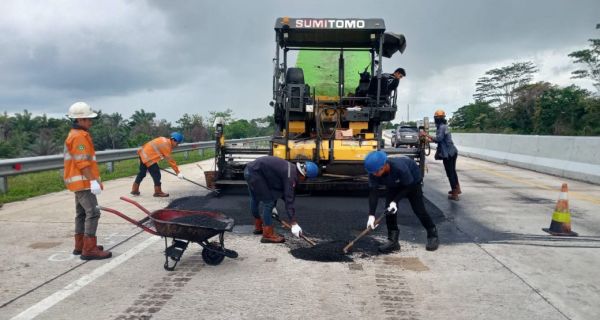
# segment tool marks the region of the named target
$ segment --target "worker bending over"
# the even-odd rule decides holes
[[[137,196],[140,195],[139,187],[141,182],[149,171],[154,183],[154,197],[168,197],[170,194],[162,192],[161,183],[161,174],[158,162],[165,158],[180,179],[184,179],[184,175],[182,174],[177,166],[176,162],[171,156],[172,151],[177,145],[183,141],[183,135],[177,131],[170,134],[170,139],[165,137],[159,137],[152,140],[145,144],[138,150],[139,160],[139,171],[134,182],[130,193]]]
[[[387,253],[400,249],[400,245],[398,241],[399,235],[399,231],[397,223],[397,203],[402,199],[406,197],[409,201],[414,212],[427,232],[427,241],[426,250],[433,251],[437,249],[439,244],[437,229],[434,223],[425,208],[422,189],[422,178],[419,168],[413,159],[404,156],[388,158],[386,153],[382,151],[372,151],[365,159],[364,166],[369,175],[369,214],[367,226],[374,229],[375,214],[378,202],[378,186],[386,186],[386,223],[388,231],[388,242],[378,248],[380,252]]]
[[[296,218],[294,205],[295,197],[295,188],[299,182],[307,178],[315,178],[318,174],[318,168],[316,164],[310,161],[294,164],[280,158],[271,156],[265,156],[257,159],[247,164],[243,173],[249,189],[251,212],[255,219],[255,227],[254,234],[262,234],[261,243],[281,243],[286,240],[274,231],[272,223],[272,210],[275,208],[277,200],[281,198],[284,200],[287,214],[290,220],[291,230],[294,235],[299,237],[302,230],[298,224]],[[259,204],[263,204],[262,220],[259,214]]]

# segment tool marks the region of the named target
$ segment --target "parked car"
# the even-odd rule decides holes
[[[391,142],[393,147],[399,148],[400,147],[418,147],[419,143],[419,129],[415,126],[398,126],[392,136]]]

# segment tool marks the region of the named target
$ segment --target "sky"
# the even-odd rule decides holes
[[[476,80],[488,70],[521,61],[533,61],[540,68],[533,81],[546,81],[562,86],[573,84],[593,90],[592,81],[571,79],[571,73],[577,67],[567,55],[571,52],[589,47],[588,38],[600,38],[600,1],[596,0],[502,0],[472,0],[356,1],[352,0],[256,1],[172,1],[92,0],[50,1],[2,0],[0,7],[0,110],[10,114],[24,111],[62,118],[71,104],[82,100],[105,113],[117,112],[127,117],[141,108],[173,123],[185,113],[206,116],[212,111],[233,110],[234,119],[252,119],[272,114],[271,101],[272,65],[275,49],[273,28],[277,17],[352,18],[384,18],[387,31],[404,34],[407,41],[406,51],[383,61],[384,72],[391,72],[400,65],[406,69],[407,77],[402,79],[398,91],[398,111],[395,121],[421,119],[441,108],[450,113],[472,101]]]

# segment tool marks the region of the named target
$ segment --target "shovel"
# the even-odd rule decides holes
[[[357,241],[367,234],[372,230],[371,227],[367,227],[366,229],[361,232],[358,236],[349,243],[343,249],[344,254],[347,254],[348,252]],[[382,218],[386,216],[386,213],[379,215],[379,217],[374,221],[375,228],[379,226],[379,224],[382,219]]]
[[[272,215],[272,217],[284,226],[284,228],[291,230],[291,225],[290,225],[285,221],[279,218],[281,217],[279,216],[276,208],[273,208]],[[307,242],[312,246],[315,246],[316,244],[315,242],[303,235],[303,233],[300,233],[300,238],[301,238]]]
[[[220,192],[215,189],[212,189],[207,187],[203,185],[188,179],[184,177],[183,180],[187,181],[193,184],[201,187],[207,190],[214,192],[218,195],[219,193]],[[175,176],[177,176],[177,174],[166,169],[161,168],[161,170]]]

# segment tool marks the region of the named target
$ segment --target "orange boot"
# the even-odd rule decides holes
[[[169,197],[169,194],[162,191],[161,186],[155,186],[154,188],[154,192],[153,196],[156,197]]]
[[[274,231],[273,226],[264,226],[263,229],[263,235],[261,241],[261,243],[281,243],[285,242],[285,238],[279,235]]]
[[[452,190],[452,193],[448,194],[448,199],[458,201],[459,199],[459,193],[458,188],[454,188],[456,189]]]
[[[139,188],[140,186],[139,184],[134,182],[132,186],[132,189],[130,193],[131,194],[135,196],[139,196],[140,194]]]
[[[104,251],[100,249],[97,245],[97,240],[95,236],[84,236],[83,243],[83,249],[80,258],[83,260],[97,260],[109,258],[113,255],[110,251]]]
[[[75,246],[73,252],[71,252],[75,255],[79,255],[82,253],[84,242],[84,235],[83,233],[79,233],[74,235],[75,242]],[[99,245],[97,246],[99,250],[103,250],[103,246],[101,245]]]
[[[460,189],[460,184],[457,184],[455,189],[456,189],[458,194],[462,194],[461,187]],[[454,190],[451,190],[449,191],[448,192],[449,195],[453,193]]]
[[[254,228],[253,234],[259,235],[257,234],[263,234],[263,227],[262,223],[263,223],[262,219],[258,218],[255,218],[255,230]]]

